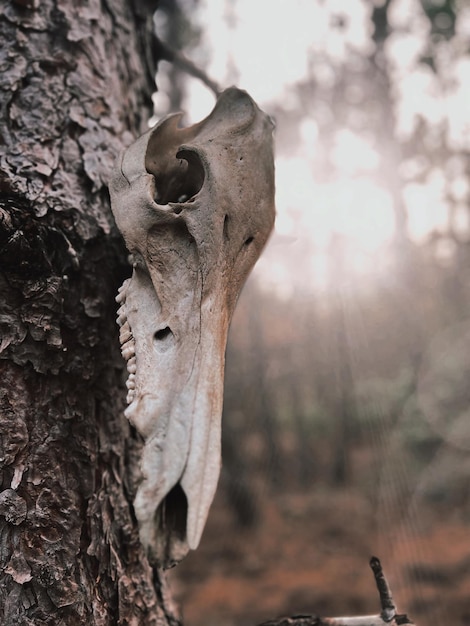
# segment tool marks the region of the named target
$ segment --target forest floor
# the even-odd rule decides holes
[[[240,528],[228,503],[223,481],[214,502],[200,547],[170,574],[170,582],[181,608],[185,626],[253,626],[282,615],[308,614],[329,616],[376,614],[380,612],[378,595],[368,562],[372,554],[380,557],[399,611],[407,614],[420,626],[470,626],[470,523],[452,511],[421,510],[420,515],[399,525],[389,517],[377,514],[377,506],[355,487],[335,487],[317,484],[307,489],[266,487],[260,478],[255,489],[259,513],[258,522],[251,528]]]

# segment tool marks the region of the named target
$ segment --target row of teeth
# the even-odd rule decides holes
[[[116,301],[120,306],[117,312],[117,322],[120,327],[120,333],[121,353],[126,362],[129,375],[126,384],[128,391],[126,400],[128,404],[132,403],[135,398],[136,361],[135,350],[135,343],[129,323],[127,319],[125,303],[126,299],[126,293],[131,279],[126,279],[119,289],[116,297]]]

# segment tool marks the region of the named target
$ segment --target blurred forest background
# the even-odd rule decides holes
[[[470,625],[470,4],[465,0],[275,0],[162,0],[156,19],[157,34],[169,46],[184,53],[224,87],[232,83],[247,89],[276,121],[278,227],[265,253],[242,295],[232,326],[227,358],[222,478],[201,547],[171,574],[188,626],[239,626],[253,624],[280,614],[311,613],[330,615],[378,613],[377,598],[367,559],[374,553],[381,558],[400,609],[422,624]],[[199,119],[211,109],[211,93],[174,64],[160,64],[155,116],[183,108]]]

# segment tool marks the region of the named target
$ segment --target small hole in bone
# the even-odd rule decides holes
[[[255,237],[251,236],[249,237],[245,240],[244,245],[247,246],[251,244],[254,240],[254,238]]]
[[[168,326],[159,330],[154,333],[154,345],[156,350],[161,353],[165,352],[173,345],[174,341],[174,334]]]
[[[155,337],[158,341],[162,341],[168,337],[173,334],[170,327],[169,326],[165,326],[165,328],[163,328],[155,333]]]
[[[228,241],[229,239],[228,225],[229,221],[229,216],[227,215],[226,214],[224,218],[223,229],[223,235],[225,240]]]

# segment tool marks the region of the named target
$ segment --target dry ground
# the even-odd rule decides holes
[[[462,517],[454,512],[422,510],[419,518],[400,526],[378,514],[370,500],[353,488],[334,489],[319,485],[307,490],[289,489],[282,493],[269,490],[259,481],[256,491],[261,513],[259,523],[252,529],[239,529],[227,504],[222,483],[210,515],[201,546],[170,574],[172,587],[182,607],[185,626],[252,626],[281,615],[310,614],[329,616],[370,614],[379,612],[378,597],[368,562],[373,553],[381,558],[400,612],[406,613],[421,626],[470,626],[470,527]]]

